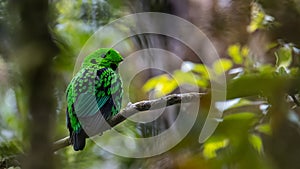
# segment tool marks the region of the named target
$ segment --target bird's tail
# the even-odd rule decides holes
[[[83,150],[85,146],[87,136],[83,129],[80,129],[80,130],[76,132],[74,131],[72,134],[71,141],[73,145],[73,149],[76,151]]]

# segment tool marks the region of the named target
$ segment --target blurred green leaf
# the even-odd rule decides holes
[[[287,77],[277,76],[272,72],[271,73],[267,73],[261,72],[262,73],[258,73],[243,75],[238,78],[231,80],[227,85],[227,98],[230,99],[242,97],[263,95],[268,97],[273,95],[277,93],[274,91],[285,90],[288,84],[288,83],[292,80]]]
[[[279,45],[278,42],[271,42],[267,44],[266,49],[267,50],[273,49],[274,48],[278,46]]]
[[[240,112],[242,113],[232,114],[228,115],[224,117],[224,121],[233,120],[242,120],[240,121],[252,119],[256,116],[254,113],[248,112]]]
[[[258,131],[267,135],[271,135],[272,134],[272,130],[270,124],[268,123],[264,124],[263,124],[256,126],[255,130],[256,129]]]
[[[275,52],[276,60],[276,66],[279,67],[283,67],[285,68],[289,67],[292,61],[292,51],[291,47],[287,46],[285,46],[280,48]]]
[[[269,73],[269,75],[274,74],[275,71],[276,73],[276,69],[273,65],[269,64],[264,64],[266,65],[262,65],[258,67],[258,71],[262,74],[264,74],[268,75]]]
[[[244,98],[241,99],[235,104],[229,107],[229,109],[232,108],[234,108],[247,105],[251,105],[252,103],[252,102],[246,99],[242,99]]]
[[[290,71],[290,75],[293,77],[297,77],[299,74],[299,68],[297,67],[293,67],[289,69]]]
[[[5,140],[5,142],[0,142],[0,158],[4,158],[10,156],[19,154],[23,152],[23,146],[24,146],[22,142],[18,140],[14,139],[10,140]]]
[[[263,151],[263,146],[262,139],[258,136],[254,134],[250,134],[249,137],[249,141],[254,148],[260,153],[264,152]]]
[[[277,71],[279,75],[284,76],[288,76],[288,73],[285,67],[281,66],[280,66]]]
[[[214,134],[207,140],[208,142],[213,141],[218,141],[221,139],[229,139],[231,145],[232,144],[239,144],[239,142],[243,139],[240,137],[248,137],[248,131],[251,126],[257,121],[257,115],[251,112],[238,112],[240,113],[231,114],[224,117],[222,122],[220,122]]]

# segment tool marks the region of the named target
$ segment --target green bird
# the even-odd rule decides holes
[[[86,138],[99,134],[109,127],[106,121],[110,119],[120,111],[123,93],[122,82],[118,73],[117,70],[119,64],[123,59],[119,52],[111,48],[100,48],[87,56],[84,60],[78,73],[73,78],[68,86],[66,91],[67,105],[66,115],[67,117],[67,126],[69,130],[71,142],[75,151],[82,150],[85,146],[85,142]]]

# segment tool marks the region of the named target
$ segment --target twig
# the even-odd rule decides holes
[[[300,103],[294,94],[293,94],[291,95],[290,95],[294,103],[299,107],[300,105]]]
[[[53,151],[56,151],[63,148],[68,146],[71,145],[70,137],[68,136],[66,137],[61,139],[55,142],[54,141],[53,147]]]
[[[162,108],[176,104],[183,103],[187,103],[197,101],[203,95],[205,95],[205,93],[186,93],[182,94],[174,94],[163,97],[158,99],[152,100],[142,101],[132,104],[130,104],[114,117],[109,121],[107,122],[109,123],[111,127],[113,127],[119,124],[125,120],[126,120],[126,117],[129,117],[139,112],[150,110],[153,110]],[[66,137],[55,142],[53,146],[53,151],[56,151],[70,145],[71,143],[68,135],[67,137]]]

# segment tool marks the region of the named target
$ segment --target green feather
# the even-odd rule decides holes
[[[95,51],[89,55],[85,58],[79,71],[73,78],[69,85],[67,89],[67,103],[68,101],[67,109],[68,115],[72,130],[76,132],[82,129],[80,122],[77,117],[91,117],[97,113],[102,109],[110,112],[101,112],[105,113],[105,117],[110,118],[117,114],[120,110],[121,106],[122,94],[122,83],[119,74],[115,71],[118,65],[123,59],[122,57],[116,50],[107,48],[102,48]],[[113,104],[110,110],[104,109],[108,104]],[[113,99],[112,103],[109,102]]]

